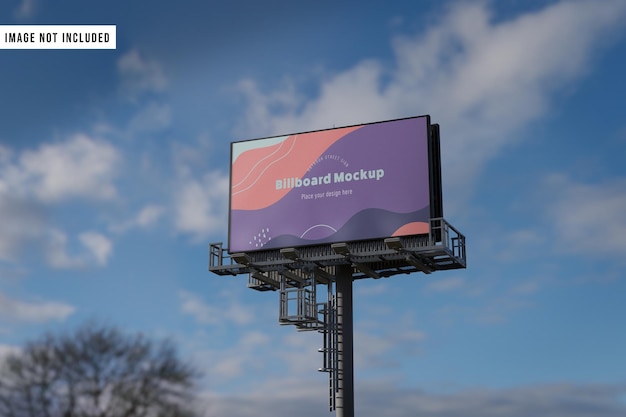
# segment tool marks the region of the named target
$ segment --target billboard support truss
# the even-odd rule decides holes
[[[466,268],[465,236],[442,218],[430,219],[430,234],[424,235],[394,237],[369,241],[342,243],[314,247],[286,248],[258,252],[229,254],[221,242],[210,244],[209,271],[222,276],[248,275],[248,287],[260,291],[279,291],[279,324],[284,325],[294,325],[298,331],[319,331],[323,336],[323,346],[318,350],[323,356],[323,365],[317,370],[329,373],[329,409],[337,411],[337,417],[350,417],[354,416],[352,285],[353,280],[365,278],[377,279],[416,272],[430,273],[439,270]]]

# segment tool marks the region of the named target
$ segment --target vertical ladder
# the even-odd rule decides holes
[[[338,391],[340,374],[338,371],[338,352],[336,302],[335,296],[332,293],[331,287],[329,284],[329,291],[328,302],[323,303],[321,310],[324,320],[324,327],[319,332],[323,334],[323,347],[317,350],[323,354],[323,367],[317,370],[321,372],[327,372],[329,375],[329,411],[333,412],[336,408],[336,396]]]

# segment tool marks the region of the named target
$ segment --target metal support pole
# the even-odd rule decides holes
[[[338,380],[336,404],[336,417],[354,417],[354,374],[353,351],[353,293],[352,295],[353,284],[352,267],[348,265],[336,267],[337,313],[338,367],[337,371],[339,376]]]

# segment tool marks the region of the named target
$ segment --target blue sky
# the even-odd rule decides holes
[[[207,415],[259,416],[294,415],[322,415],[326,412],[327,376],[319,373],[321,336],[277,325],[278,295],[247,290],[245,277],[225,278],[207,273],[208,243],[226,240],[229,145],[232,141],[425,114],[441,125],[445,218],[468,238],[468,269],[355,282],[356,413],[365,416],[622,416],[626,410],[626,335],[623,324],[626,313],[626,123],[623,110],[626,93],[626,3],[622,1],[492,1],[292,2],[101,2],[21,0],[0,4],[0,24],[117,24],[117,50],[1,50],[0,59],[0,355],[45,332],[67,329],[93,318],[156,337],[172,337],[207,376],[201,389]]]

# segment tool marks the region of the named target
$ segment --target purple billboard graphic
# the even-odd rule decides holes
[[[430,208],[429,155],[428,149],[430,122],[428,115],[411,118],[231,143],[231,184],[229,230],[229,253],[242,252],[373,239],[429,233]]]

